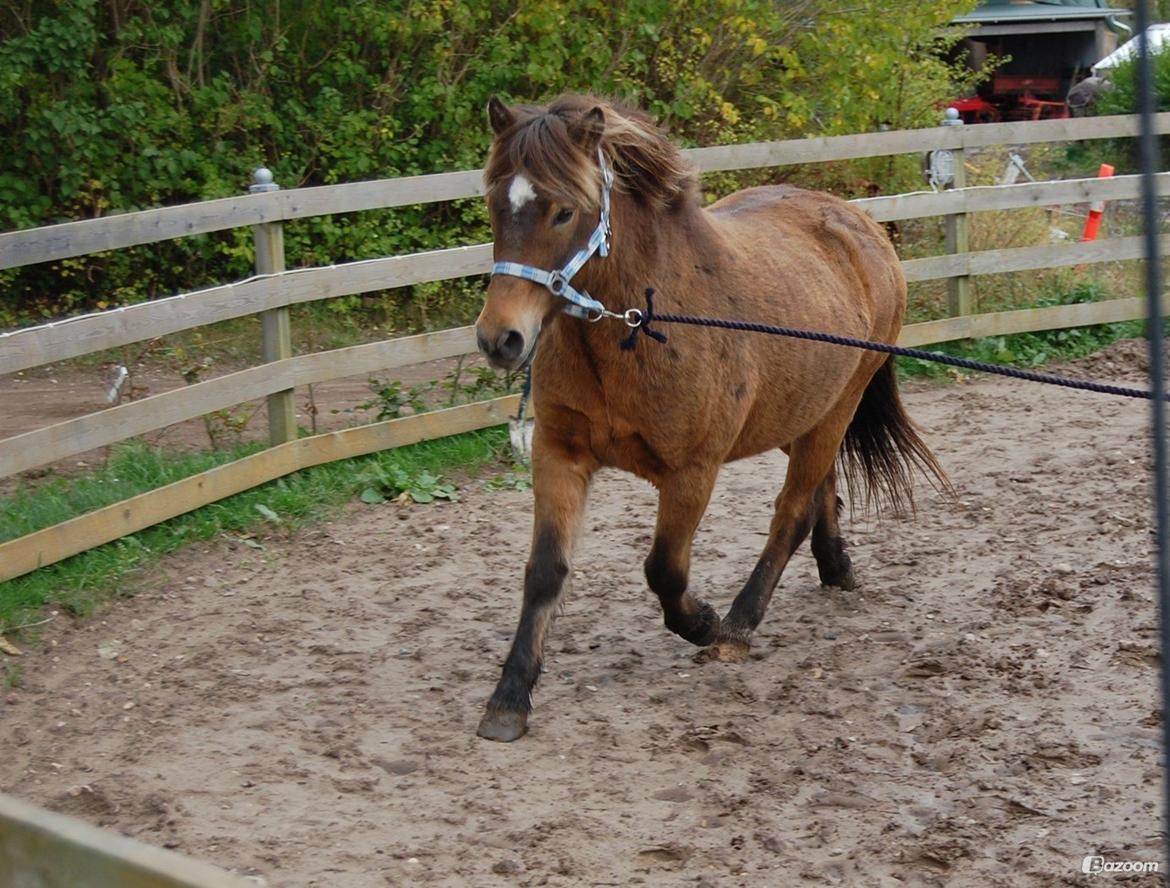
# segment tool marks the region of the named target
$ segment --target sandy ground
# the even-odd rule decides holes
[[[794,558],[744,665],[696,664],[695,649],[668,633],[641,575],[655,508],[650,486],[616,472],[599,478],[574,575],[574,592],[554,630],[529,736],[510,746],[478,740],[473,731],[514,629],[529,527],[530,493],[465,486],[460,503],[434,507],[352,506],[341,519],[289,537],[273,532],[258,550],[227,539],[170,557],[127,597],[80,626],[58,618],[22,662],[23,686],[0,692],[0,790],[284,886],[442,885],[969,886],[1154,884],[1154,878],[1079,874],[1086,853],[1118,860],[1160,860],[1156,618],[1152,587],[1145,404],[984,378],[962,385],[911,388],[906,399],[961,492],[956,502],[922,490],[919,516],[845,521],[861,584],[854,594],[820,589],[807,550]],[[778,453],[727,466],[696,542],[694,576],[704,595],[724,610],[754,564],[785,463]],[[1080,369],[1097,377],[1139,379],[1140,347],[1125,343]]]

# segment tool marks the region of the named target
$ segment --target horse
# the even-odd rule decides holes
[[[532,364],[534,522],[518,628],[477,730],[479,737],[508,743],[526,734],[546,636],[566,587],[592,477],[600,467],[617,467],[647,480],[658,489],[657,522],[643,572],[660,603],[666,628],[705,651],[706,660],[742,662],[788,560],[808,535],[822,584],[852,590],[856,578],[840,527],[839,474],[856,491],[913,509],[912,470],[919,469],[937,486],[949,488],[946,476],[901,405],[892,357],[815,342],[787,341],[723,330],[673,326],[666,342],[621,348],[626,330],[613,316],[637,323],[640,297],[652,286],[660,310],[775,323],[894,343],[904,320],[907,287],[887,233],[863,212],[834,196],[787,186],[748,187],[703,208],[696,172],[658,125],[635,107],[596,97],[566,94],[545,107],[508,105],[493,97],[486,108],[493,138],[483,178],[496,259],[476,327],[478,346],[493,367],[514,370]],[[724,617],[688,589],[691,544],[722,464],[778,448],[790,458],[763,553]]]

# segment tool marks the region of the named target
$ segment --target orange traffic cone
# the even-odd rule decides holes
[[[1105,201],[1096,201],[1091,204],[1089,213],[1084,228],[1081,241],[1086,242],[1095,241],[1098,235],[1105,206]],[[1101,164],[1099,169],[1098,178],[1107,178],[1114,176],[1114,166],[1107,164]]]

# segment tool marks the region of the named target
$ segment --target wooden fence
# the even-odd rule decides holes
[[[481,194],[480,172],[465,172],[265,193],[0,234],[0,269],[244,226],[254,226],[258,274],[250,279],[123,308],[0,334],[0,375],[256,313],[263,317],[265,364],[0,440],[0,478],[257,398],[268,397],[273,446],[265,451],[0,545],[1,582],[207,504],[309,466],[501,423],[517,403],[512,396],[296,440],[290,394],[298,386],[474,352],[474,331],[469,327],[293,357],[287,311],[292,305],[339,296],[488,272],[492,252],[489,244],[285,272],[280,223],[295,218],[472,197]],[[948,255],[904,261],[906,279],[964,281],[975,275],[1141,258],[1142,242],[1134,237],[1087,243],[966,252],[962,221],[973,212],[1137,198],[1138,177],[1126,176],[906,194],[855,201],[880,222],[941,215],[949,219]],[[70,886],[82,872],[95,884],[214,888],[241,883],[220,871],[0,796],[0,882]],[[687,152],[704,172],[999,145],[1134,136],[1137,118],[1121,117],[954,127],[700,149]],[[981,336],[1089,325],[1144,317],[1144,301],[1136,298],[985,314],[967,314],[962,285],[954,287],[953,317],[906,327],[899,342],[915,345]],[[1159,195],[1170,189],[1170,174],[1158,176]],[[1159,132],[1170,130],[1170,113],[1157,117]]]
[[[86,886],[108,886],[112,888],[248,888],[254,884],[209,865],[90,825],[76,819],[47,811],[0,793],[0,884],[9,888],[82,888]]]
[[[513,396],[296,440],[290,397],[295,387],[474,352],[473,328],[465,327],[293,357],[287,315],[289,306],[351,294],[486,273],[492,260],[490,243],[323,267],[285,271],[279,224],[288,219],[473,197],[483,193],[479,170],[446,174],[263,193],[0,234],[0,269],[250,225],[256,233],[258,274],[249,279],[135,305],[0,334],[0,375],[155,338],[213,322],[259,314],[266,320],[264,364],[0,440],[0,477],[5,477],[257,398],[268,398],[273,448],[53,527],[0,543],[0,582],[302,468],[412,442],[501,423],[516,403]],[[1112,117],[966,126],[694,149],[687,154],[705,172],[987,146],[1135,136],[1136,117]],[[937,216],[962,218],[973,212],[1137,198],[1138,176],[961,188],[856,200],[878,222]],[[908,281],[961,280],[974,275],[1141,258],[1142,239],[1131,237],[1103,241],[954,253],[903,262]],[[904,328],[901,343],[915,345],[974,337],[1136,319],[1144,314],[1140,299],[1120,300],[989,314],[964,314]],[[1170,191],[1170,172],[1158,175],[1159,194]],[[1158,115],[1159,132],[1170,130],[1170,113]]]

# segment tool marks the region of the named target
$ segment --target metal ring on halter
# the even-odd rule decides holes
[[[567,278],[559,270],[551,272],[549,279],[546,285],[547,288],[553,295],[560,296],[564,295],[565,290],[569,283]]]
[[[604,318],[607,314],[606,310],[603,308],[601,309],[589,309],[589,311],[595,311],[597,312],[596,316],[587,315],[586,318],[590,323],[595,323]]]
[[[632,308],[623,313],[623,318],[628,327],[635,328],[640,326],[643,322],[643,316],[641,310]]]

